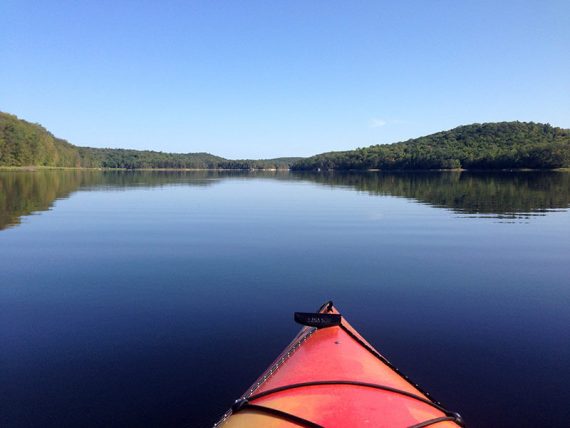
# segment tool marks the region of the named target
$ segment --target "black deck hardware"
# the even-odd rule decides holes
[[[236,413],[240,411],[241,409],[249,404],[248,400],[244,398],[242,398],[235,400],[235,401],[231,408],[232,412],[232,413]]]
[[[322,328],[337,326],[341,325],[341,315],[337,314],[313,313],[309,313],[295,312],[294,317],[295,321],[300,324],[311,327]]]

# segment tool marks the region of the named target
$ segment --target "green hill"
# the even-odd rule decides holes
[[[547,124],[512,122],[473,124],[398,143],[372,146],[349,151],[324,153],[308,158],[282,158],[259,160],[232,160],[206,153],[170,153],[124,149],[78,147],[54,136],[40,125],[27,122],[9,114],[0,112],[0,166],[21,167],[30,166],[147,169],[276,169],[311,170],[358,170],[379,169],[383,170],[470,169],[516,169],[521,168],[550,169],[570,166],[570,130],[553,127]]]
[[[292,166],[292,170],[357,170],[378,169],[385,170],[468,169],[514,169],[523,168],[550,169],[570,166],[570,130],[553,127],[547,124],[516,122],[473,124],[398,143],[372,146],[349,151],[324,153],[298,161]]]
[[[177,154],[152,151],[144,151],[125,149],[104,149],[84,147],[77,147],[81,161],[81,166],[86,167],[119,168],[131,169],[164,168],[187,169],[205,169],[218,168],[220,163],[227,161],[220,157],[212,155],[208,153],[197,153]]]
[[[20,167],[27,166],[105,168],[143,169],[277,169],[288,169],[290,165],[302,158],[280,158],[261,160],[230,160],[207,153],[166,153],[162,152],[121,149],[79,147],[57,138],[40,125],[28,122],[6,113],[0,112],[0,166]]]
[[[80,157],[77,148],[66,141],[55,137],[40,125],[27,122],[7,113],[0,112],[0,166],[58,166],[73,167],[80,166]]]

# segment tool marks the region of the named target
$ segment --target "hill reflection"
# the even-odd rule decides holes
[[[135,172],[115,171],[67,170],[38,170],[36,171],[0,171],[0,230],[13,225],[19,224],[22,216],[51,209],[55,200],[68,198],[73,192],[102,189],[111,190],[125,190],[138,187],[157,187],[169,185],[181,185],[204,186],[210,185],[220,178],[217,172],[181,172],[159,171],[155,172],[139,171]]]
[[[430,172],[383,173],[379,172],[339,173],[235,172],[213,171],[174,172],[170,171],[138,171],[134,172],[65,170],[59,171],[40,170],[36,171],[0,171],[0,230],[19,223],[22,216],[51,209],[55,200],[67,198],[75,191],[106,190],[118,191],[141,187],[154,187],[178,185],[187,186],[209,186],[225,179],[245,179],[254,178],[309,182],[325,186],[344,188],[364,192],[372,195],[402,197],[435,207],[449,209],[458,213],[505,218],[517,218],[545,214],[552,211],[568,209],[570,205],[570,173],[561,172]]]
[[[527,171],[523,172],[428,172],[372,173],[320,174],[300,175],[299,178],[325,185],[346,187],[376,195],[403,197],[436,207],[450,209],[458,213],[487,215],[494,217],[522,217],[541,214],[570,207],[570,174],[563,172]]]

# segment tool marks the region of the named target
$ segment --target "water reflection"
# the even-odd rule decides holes
[[[50,209],[55,200],[69,197],[74,192],[102,189],[111,190],[125,190],[138,187],[155,187],[177,185],[208,186],[225,179],[252,178],[310,182],[325,186],[346,188],[368,193],[372,195],[402,197],[440,208],[450,209],[457,213],[502,219],[525,218],[536,215],[543,215],[554,210],[566,210],[570,205],[570,173],[560,172],[420,172],[384,173],[378,172],[356,173],[290,173],[284,172],[174,171],[140,171],[134,172],[112,171],[88,171],[70,170],[56,171],[41,170],[37,171],[0,171],[0,230],[19,223],[22,216]]]
[[[220,178],[218,172],[149,172],[145,171],[137,172],[112,171],[70,170],[39,170],[37,171],[0,171],[0,230],[20,223],[21,217],[37,212],[50,210],[56,200],[68,198],[73,192],[102,189],[109,190],[126,190],[137,187],[156,187],[180,184],[198,186],[208,186]]]
[[[376,195],[403,197],[436,207],[450,209],[458,213],[479,215],[483,217],[503,218],[514,217],[526,217],[532,215],[543,215],[551,211],[567,209],[570,205],[570,174],[556,171],[529,171],[525,172],[426,172],[374,173],[314,174],[300,178],[331,186],[342,186]]]

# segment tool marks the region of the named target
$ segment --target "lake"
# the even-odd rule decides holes
[[[460,412],[470,427],[503,426],[568,426],[570,391],[570,172],[465,172],[302,174],[283,172],[119,172],[41,171],[0,171],[0,425],[4,427],[147,426],[210,427],[272,361],[301,328],[292,321],[293,311],[312,311],[331,298],[348,319],[385,356],[450,409]]]

